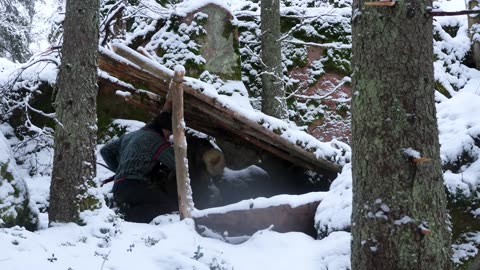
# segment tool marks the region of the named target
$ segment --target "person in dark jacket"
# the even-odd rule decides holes
[[[177,193],[168,191],[160,185],[152,184],[152,176],[157,173],[159,166],[163,167],[166,176],[170,172],[175,172],[175,165],[173,148],[168,139],[172,132],[172,126],[171,113],[167,112],[162,112],[151,122],[144,127],[136,131],[126,134],[104,146],[100,151],[100,153],[109,169],[115,172],[113,190],[113,197],[126,221],[148,223],[157,216],[163,214],[178,211]],[[164,181],[176,181],[171,177],[165,177]],[[176,183],[165,183],[166,187]]]

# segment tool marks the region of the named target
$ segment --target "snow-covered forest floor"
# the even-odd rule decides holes
[[[124,221],[108,208],[104,198],[108,198],[111,185],[90,189],[90,193],[101,200],[99,209],[81,213],[86,225],[61,224],[48,228],[48,215],[45,210],[48,206],[51,165],[53,157],[51,146],[31,152],[39,143],[20,142],[9,122],[0,122],[0,164],[6,164],[6,170],[16,179],[24,179],[30,198],[30,207],[38,216],[39,230],[32,232],[20,227],[0,228],[0,269],[58,269],[67,270],[96,269],[226,269],[321,269],[338,270],[350,268],[350,233],[345,229],[350,225],[351,203],[351,165],[346,163],[342,172],[332,184],[330,191],[313,193],[302,196],[278,196],[266,201],[260,198],[258,204],[275,204],[281,201],[294,205],[306,199],[305,196],[322,199],[314,222],[328,234],[324,239],[314,239],[302,233],[277,233],[268,228],[256,233],[241,244],[231,244],[219,239],[203,237],[196,232],[192,220],[179,221],[178,215],[159,216],[150,224],[137,224]],[[440,133],[441,157],[446,169],[444,174],[445,184],[452,201],[467,201],[469,215],[477,219],[480,215],[480,142],[480,71],[466,66],[462,62],[469,50],[470,39],[467,32],[467,16],[437,17],[434,22],[435,34],[434,48],[436,56],[434,64],[436,80],[442,89],[436,92],[437,112]],[[45,50],[47,32],[53,22],[57,1],[52,0],[37,4],[38,14],[34,25],[37,41],[30,48],[39,53]],[[461,241],[453,244],[453,260],[458,264],[461,260],[477,255],[480,244],[480,231],[472,231],[460,236]],[[10,81],[15,71],[25,66],[0,58],[0,86]],[[435,7],[447,11],[464,10],[466,5],[463,0],[435,0]],[[0,209],[15,203],[16,198],[9,195],[14,188],[5,184],[0,186]],[[56,70],[51,66],[42,70],[40,75],[44,81],[55,81]],[[141,127],[144,123],[128,120],[120,120],[121,124],[131,131]],[[97,166],[97,183],[111,175],[107,169]],[[251,1],[227,1],[232,10]],[[40,144],[50,145],[52,139],[47,137]],[[300,5],[307,0],[289,1]],[[350,1],[336,0],[336,4]],[[243,207],[241,203],[230,208]],[[21,76],[28,76],[32,74],[26,72]],[[98,161],[104,163],[98,154]]]

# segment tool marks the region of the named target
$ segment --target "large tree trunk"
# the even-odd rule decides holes
[[[446,196],[443,183],[439,154],[438,132],[434,104],[433,74],[432,17],[428,14],[427,7],[432,5],[431,0],[401,0],[391,7],[365,6],[363,0],[355,0],[353,6],[352,26],[353,42],[353,88],[352,121],[353,163],[352,270],[391,269],[420,270],[425,269],[451,269],[450,252],[450,237],[446,207]],[[429,158],[423,160],[418,157]]]
[[[287,118],[286,102],[285,101],[285,91],[282,79],[282,67],[280,33],[280,0],[265,0],[261,2],[261,51],[263,67],[262,78],[262,112],[269,115],[282,119]]]
[[[50,191],[49,222],[79,222],[79,213],[82,207],[87,207],[85,199],[87,195],[85,191],[89,181],[95,177],[96,115],[98,36],[98,20],[99,0],[67,0],[64,27],[64,40],[62,48],[62,62],[57,80],[56,113],[59,123],[55,130],[55,149],[53,165],[52,181]]]

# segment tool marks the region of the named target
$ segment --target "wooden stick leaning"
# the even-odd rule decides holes
[[[178,196],[180,219],[188,218],[192,217],[191,212],[193,208],[192,192],[188,173],[187,144],[185,134],[185,125],[183,113],[183,78],[186,70],[181,66],[176,66],[170,86],[169,93],[167,96],[167,100],[163,109],[168,111],[169,99],[171,96],[172,116],[172,125],[174,141],[174,146],[176,169],[176,173]]]

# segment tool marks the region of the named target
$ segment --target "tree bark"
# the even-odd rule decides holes
[[[62,48],[62,61],[57,82],[57,94],[55,104],[58,123],[55,130],[55,149],[50,193],[49,222],[79,222],[79,214],[81,209],[89,207],[86,192],[87,187],[96,174],[95,153],[97,127],[96,122],[97,70],[98,42],[98,22],[99,0],[67,0],[64,27],[64,40]]]
[[[433,4],[430,0],[399,0],[394,7],[367,7],[362,0],[355,0],[352,7],[353,69],[352,136],[353,155],[352,160],[353,172],[352,253],[352,270],[393,269],[417,270],[430,269],[452,269],[450,258],[450,237],[446,201],[439,155],[438,131],[434,103],[433,51],[432,18],[426,9]],[[421,161],[419,157],[428,158]]]
[[[282,119],[288,118],[286,103],[284,98],[285,94],[284,85],[282,79],[282,67],[280,33],[280,0],[265,0],[261,2],[261,55],[263,67],[262,78],[262,112],[269,115]]]
[[[480,14],[476,14],[472,15],[468,15],[468,26],[470,30],[470,36],[472,40],[472,50],[473,58],[476,68],[480,70]],[[471,0],[468,2],[469,8],[472,11],[480,12],[479,10],[474,10],[474,8],[480,7],[478,1],[476,0]]]

